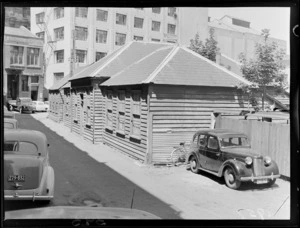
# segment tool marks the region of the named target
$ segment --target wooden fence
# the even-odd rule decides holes
[[[247,134],[251,142],[251,146],[258,154],[271,156],[270,157],[277,162],[279,168],[280,174],[289,178],[290,176],[290,124],[279,123],[265,122],[254,120],[244,120],[235,118],[225,117],[221,116],[217,118],[215,128],[229,129],[243,133]]]

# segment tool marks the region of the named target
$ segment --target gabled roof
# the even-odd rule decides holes
[[[143,58],[128,66],[103,83],[101,85],[108,86],[128,85],[139,84],[146,84],[151,83],[160,84],[179,85],[202,86],[234,87],[243,84],[252,84],[242,77],[222,67],[187,48],[175,45],[171,46],[167,46],[157,49]]]
[[[112,76],[112,75],[116,74],[128,66],[131,65],[141,59],[162,47],[168,47],[172,46],[171,44],[159,43],[155,42],[151,43],[148,43],[132,41],[108,55],[96,62],[90,67],[86,69],[80,73],[69,79],[73,80],[90,77]]]
[[[10,35],[26,37],[34,38],[38,38],[37,36],[32,33],[31,32],[31,31],[26,28],[27,27],[22,26],[18,28],[5,26],[5,29],[4,34],[6,35]],[[39,39],[41,39],[40,37]]]

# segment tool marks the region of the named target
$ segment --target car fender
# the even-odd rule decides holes
[[[55,195],[54,194],[54,188],[55,180],[54,169],[50,166],[48,166],[47,169],[47,173],[46,188],[50,189],[49,190],[49,193],[47,193],[51,196]]]
[[[193,155],[194,156],[195,156],[199,163],[199,159],[197,155],[193,150],[191,153],[190,151],[190,154],[188,156],[188,163]]]
[[[246,168],[244,163],[240,161],[232,159],[229,160],[225,161],[221,166],[218,173],[218,176],[221,177],[223,176],[224,172],[227,167],[231,167],[234,171],[238,179],[239,178],[242,176],[245,176],[245,172]]]

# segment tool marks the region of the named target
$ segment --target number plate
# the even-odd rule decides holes
[[[256,184],[264,184],[268,183],[268,180],[266,179],[262,179],[260,180],[256,180]]]
[[[21,181],[25,181],[25,175],[9,175],[8,178],[8,182]]]

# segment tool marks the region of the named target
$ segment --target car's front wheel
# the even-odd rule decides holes
[[[234,171],[231,167],[230,167],[226,168],[226,169],[224,173],[224,176],[225,182],[228,187],[232,189],[238,189],[240,187],[241,183],[241,181],[237,179],[237,177]]]
[[[193,155],[190,159],[190,167],[192,172],[198,174],[199,173],[198,164],[197,158],[194,156]]]

